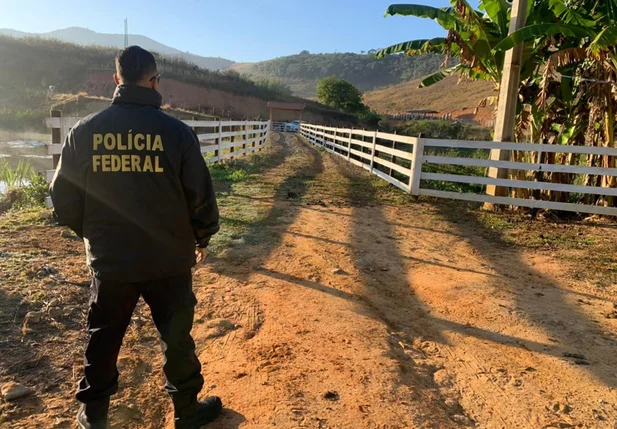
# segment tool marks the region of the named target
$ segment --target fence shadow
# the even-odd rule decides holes
[[[235,159],[217,164],[210,165],[209,167],[214,176],[218,169],[223,169],[229,165],[233,165],[235,169],[242,170],[254,175],[262,175],[275,168],[279,167],[289,153],[289,147],[283,143],[285,136],[274,132],[271,136],[270,145],[260,152],[255,152],[245,156],[241,155]],[[220,180],[215,176],[213,181],[216,194],[234,194],[233,186],[234,180]]]
[[[517,310],[521,311],[534,326],[539,327],[547,333],[553,343],[540,349],[528,343],[528,349],[563,359],[565,354],[589,355],[593,354],[595,358],[604,357],[600,362],[588,361],[581,367],[606,386],[612,388],[617,388],[617,377],[614,372],[613,358],[617,345],[617,340],[612,334],[602,330],[600,325],[583,312],[572,301],[567,299],[568,294],[585,296],[589,295],[563,288],[548,276],[527,264],[523,253],[509,246],[501,233],[496,233],[494,229],[489,229],[473,215],[465,215],[461,223],[461,210],[446,202],[434,203],[440,215],[449,222],[461,235],[465,235],[467,241],[488,266],[497,272],[509,272],[508,278],[502,285],[509,291]],[[547,305],[537,305],[540,295]],[[600,345],[594,340],[601,336],[604,344]],[[547,312],[551,310],[551,320],[547,320]],[[502,250],[507,253],[504,258],[504,253],[495,250]],[[476,230],[481,233],[469,233]]]
[[[380,261],[385,257],[390,265],[404,267],[405,259],[393,240],[375,241],[366,245],[367,228],[362,224],[367,214],[365,210],[371,210],[371,230],[383,237],[390,237],[395,235],[394,227],[388,223],[384,206],[374,204],[378,199],[378,191],[372,184],[367,174],[363,172],[361,176],[366,182],[362,188],[364,194],[358,204],[357,185],[352,178],[359,173],[356,169],[350,169],[338,156],[333,161],[337,167],[339,173],[349,179],[347,194],[352,207],[349,236],[349,248],[362,282],[358,298],[358,312],[377,319],[386,324],[390,337],[388,341],[389,355],[397,360],[400,371],[397,375],[399,384],[407,386],[416,394],[414,400],[419,404],[431,404],[431,407],[420,406],[416,407],[415,423],[422,428],[425,424],[445,428],[458,426],[449,417],[455,414],[464,414],[462,407],[458,403],[446,401],[433,377],[438,368],[419,363],[410,357],[408,353],[417,337],[424,337],[414,322],[420,318],[430,317],[428,309],[416,297],[404,271],[390,271],[375,275],[370,260]],[[432,332],[431,340],[439,342],[446,341],[440,332]],[[421,350],[414,350],[414,357],[426,357]]]
[[[360,263],[357,268],[363,279],[364,293],[352,296],[341,295],[339,291],[324,291],[340,297],[362,301],[366,308],[357,310],[362,314],[371,313],[379,319],[384,321],[393,333],[390,343],[391,354],[402,362],[407,358],[399,344],[411,344],[416,335],[443,344],[447,344],[442,332],[452,331],[464,336],[472,336],[487,342],[493,342],[562,359],[570,355],[582,355],[586,353],[604,357],[598,362],[586,362],[582,368],[608,387],[615,388],[617,384],[611,363],[617,343],[613,337],[602,332],[597,324],[566,298],[567,293],[579,293],[562,289],[546,275],[526,265],[523,253],[509,247],[503,238],[489,244],[483,233],[486,227],[474,218],[462,220],[460,206],[456,210],[450,206],[437,204],[438,211],[449,223],[453,236],[466,239],[488,265],[487,270],[497,272],[491,278],[502,279],[515,298],[516,306],[533,324],[546,330],[552,343],[542,343],[436,317],[414,295],[413,287],[405,270],[391,272],[377,276]],[[340,243],[348,246],[356,263],[373,254],[387,255],[390,265],[403,267],[407,258],[397,247],[395,242],[389,241],[366,244],[366,228],[362,227],[361,219],[366,219],[366,213],[360,205],[352,204],[350,243]],[[423,385],[428,396],[440,395],[432,377],[433,369],[414,366],[401,374],[401,384]],[[547,323],[546,309],[532,304],[538,301],[538,289],[526,284],[527,279],[536,277],[546,296],[547,306],[561,309],[562,320]],[[371,208],[379,212],[372,219],[381,218],[384,222],[371,222],[380,237],[394,236],[394,223],[388,222],[383,205]],[[301,286],[322,290],[328,287],[288,278]],[[335,162],[341,174],[347,174],[349,166],[336,157]],[[388,311],[393,305],[410,310],[401,317],[395,312]],[[503,259],[494,253],[500,249],[510,249],[507,258]],[[455,411],[440,403],[444,412],[443,418]],[[606,342],[599,346],[594,340],[601,335]],[[516,276],[512,275],[512,267],[517,267]],[[354,174],[368,175],[356,170]],[[381,281],[375,282],[375,277],[381,277]],[[469,234],[474,230],[482,232]],[[333,241],[314,237],[318,240]]]
[[[449,235],[466,240],[487,264],[487,270],[499,273],[489,277],[497,279],[501,278],[515,300],[515,306],[535,325],[547,331],[552,343],[542,343],[447,320],[430,315],[419,301],[413,298],[413,285],[409,284],[405,276],[394,278],[377,288],[371,287],[370,274],[365,275],[367,290],[376,292],[375,296],[385,302],[394,297],[406,306],[415,309],[415,321],[423,326],[423,332],[430,335],[434,341],[443,342],[442,330],[454,331],[465,336],[473,336],[482,340],[519,348],[563,359],[569,354],[584,355],[586,351],[590,354],[606,357],[600,362],[586,362],[582,367],[608,387],[617,388],[617,378],[612,370],[611,358],[617,348],[617,341],[614,336],[603,332],[598,325],[565,297],[569,294],[593,298],[587,294],[562,288],[543,273],[527,265],[521,252],[509,246],[503,237],[498,235],[491,244],[485,236],[494,236],[494,230],[489,229],[473,216],[466,216],[463,220],[459,202],[457,205],[440,202],[434,204],[442,218],[449,222]],[[357,252],[356,260],[367,253],[387,251],[391,243],[374,243],[371,248],[356,250],[363,233],[359,222],[352,222],[353,228],[350,246]],[[382,212],[381,236],[393,236],[393,226],[400,224],[386,220],[382,205],[375,207]],[[403,266],[407,256],[403,255],[393,245],[390,257],[393,265]],[[560,309],[561,320],[547,321],[547,306],[553,309]],[[350,167],[337,157],[335,161],[342,175],[347,174]],[[536,306],[540,287],[545,296],[546,307]],[[362,209],[356,208],[351,216],[355,219],[361,219],[363,215],[355,212]],[[602,337],[604,345],[598,345],[593,337]],[[416,327],[412,319],[411,324],[402,323],[413,331]],[[367,173],[356,169],[355,173],[368,177]],[[429,232],[442,233],[428,228],[420,228]],[[426,331],[426,326],[433,326],[432,331]],[[506,259],[500,256],[508,251]],[[537,287],[529,284],[531,278]],[[430,264],[430,261],[417,261]]]
[[[270,254],[280,245],[284,234],[288,227],[294,222],[302,208],[301,202],[308,192],[311,183],[324,169],[322,156],[316,149],[299,143],[296,149],[302,152],[300,165],[294,167],[292,174],[286,177],[284,181],[278,185],[267,215],[263,220],[251,223],[248,231],[241,235],[242,242],[251,244],[251,246],[232,247],[219,257],[213,261],[214,270],[245,281],[251,273],[251,267],[246,265],[246,260],[250,259],[253,264],[258,266],[269,258]],[[292,151],[291,144],[281,137],[276,156],[279,160],[271,163],[270,169],[282,166]],[[236,269],[229,269],[232,265]],[[258,252],[253,251],[258,247]],[[256,252],[259,256],[255,257]]]

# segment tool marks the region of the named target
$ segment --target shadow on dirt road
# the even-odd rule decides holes
[[[524,340],[518,340],[526,349],[539,353],[547,354],[561,359],[570,355],[580,356],[577,363],[581,368],[590,373],[608,388],[617,388],[617,378],[615,374],[613,358],[617,345],[614,335],[582,311],[581,299],[568,299],[567,295],[575,295],[596,300],[603,300],[596,296],[569,290],[556,283],[546,274],[532,267],[521,252],[509,245],[501,234],[489,229],[474,216],[467,215],[461,223],[461,210],[456,210],[451,204],[444,202],[435,205],[440,215],[451,223],[456,232],[465,237],[467,241],[490,268],[499,273],[503,273],[505,281],[500,283],[510,294],[515,303],[514,310],[521,312],[533,326],[545,331],[552,342],[548,344],[539,344]],[[472,331],[466,330],[470,335],[478,335]],[[485,338],[495,342],[494,336]],[[516,345],[509,341],[508,345]]]
[[[324,170],[322,155],[314,149],[294,141],[292,148],[289,141],[298,137],[289,135],[281,135],[281,139],[275,148],[275,152],[271,156],[275,159],[269,162],[272,167],[262,174],[267,175],[269,171],[277,176],[285,175],[285,179],[277,186],[274,197],[260,200],[272,200],[272,204],[266,217],[260,221],[250,223],[250,229],[240,237],[244,243],[251,244],[229,249],[224,256],[214,261],[216,270],[237,279],[246,281],[251,273],[251,267],[246,265],[246,260],[251,259],[254,266],[258,266],[269,258],[270,254],[280,245],[283,235],[287,229],[295,220],[299,213],[303,208],[302,199],[308,192],[312,181]],[[246,204],[251,204],[254,197],[246,195]],[[254,245],[260,247],[258,252],[252,251]],[[254,259],[254,254],[259,254],[259,258]]]

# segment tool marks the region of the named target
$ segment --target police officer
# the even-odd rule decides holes
[[[93,274],[90,303],[87,321],[89,336],[85,357],[85,370],[75,395],[82,404],[77,417],[79,428],[105,428],[110,398],[118,389],[117,357],[134,309],[140,297],[148,304],[160,335],[164,357],[163,369],[166,377],[166,390],[171,396],[174,407],[176,428],[198,428],[216,418],[222,410],[221,400],[215,396],[198,403],[197,396],[203,385],[200,363],[195,354],[195,344],[190,334],[196,301],[192,288],[191,268],[205,258],[211,236],[219,230],[219,215],[211,178],[195,134],[188,126],[161,111],[162,96],[157,91],[160,79],[153,54],[137,46],[130,46],[117,55],[115,81],[117,85],[111,106],[80,121],[68,134],[51,187],[52,198],[57,222],[70,228],[84,240],[88,263]]]

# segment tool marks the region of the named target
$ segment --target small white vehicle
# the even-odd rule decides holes
[[[284,124],[284,131],[287,132],[299,132],[300,128],[301,121],[297,120],[290,122]]]

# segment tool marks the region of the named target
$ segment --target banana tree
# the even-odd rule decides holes
[[[562,85],[572,83],[576,86],[572,99],[576,100],[577,115],[557,115],[561,122],[567,122],[566,128],[577,130],[565,141],[570,144],[577,143],[615,147],[615,116],[617,112],[617,101],[614,91],[617,80],[617,14],[617,0],[549,0],[548,4],[557,21],[530,24],[510,35],[495,47],[495,51],[504,51],[519,43],[532,43],[551,47],[546,60],[542,65],[542,82],[537,103],[541,107],[547,108],[550,97],[554,94],[563,95],[564,91],[559,88],[551,89],[561,74]],[[589,157],[585,162],[589,165],[596,165],[615,169],[616,163],[613,157],[602,157]],[[607,187],[617,187],[617,182],[613,176],[604,176],[600,178],[586,178],[586,182],[592,181],[596,184]],[[612,200],[603,201],[612,205]]]
[[[439,8],[422,5],[390,5],[384,16],[396,15],[420,17],[435,20],[447,33],[446,37],[405,42],[385,48],[377,52],[376,57],[381,58],[386,55],[403,53],[410,56],[420,55],[431,52],[442,52],[446,57],[443,68],[423,81],[420,86],[426,87],[442,80],[447,76],[455,73],[470,79],[491,81],[498,90],[501,79],[505,54],[504,50],[493,49],[508,37],[510,5],[506,0],[480,0],[480,10],[474,10],[466,0],[451,0],[451,7]],[[535,2],[531,1],[529,11],[530,19],[547,12],[547,7],[533,8]],[[524,64],[532,64],[533,51],[526,50]],[[455,66],[448,67],[451,58],[458,62]]]
[[[443,69],[422,81],[421,87],[429,86],[455,73],[467,78],[491,81],[497,89],[501,81],[505,52],[520,42],[524,44],[519,107],[519,130],[524,130],[536,142],[560,144],[585,144],[614,146],[615,117],[617,105],[613,89],[617,78],[616,46],[617,42],[617,0],[529,0],[527,26],[508,36],[510,5],[506,0],[480,0],[479,11],[474,10],[465,0],[451,0],[451,7],[439,8],[421,5],[391,5],[385,15],[415,16],[434,20],[447,32],[446,37],[405,42],[383,49],[376,54],[378,58],[391,54],[420,55],[429,52],[443,52],[446,58]],[[586,163],[590,165],[615,166],[615,160],[608,157],[590,159],[546,159],[542,162]],[[613,178],[604,177],[600,181],[602,186],[617,186]],[[571,183],[575,177],[544,177],[544,180],[557,180]],[[598,184],[598,178],[587,178],[585,182]],[[451,67],[452,58],[459,62]]]

